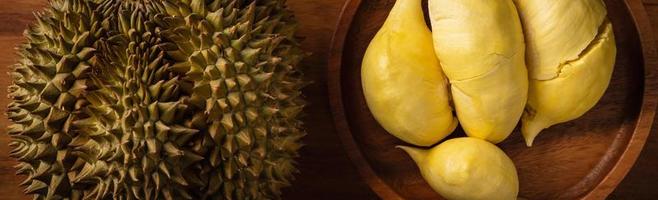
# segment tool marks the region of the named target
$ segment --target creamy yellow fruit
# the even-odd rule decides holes
[[[442,69],[450,81],[452,96],[459,121],[467,134],[472,137],[482,138],[494,143],[501,142],[512,132],[519,120],[526,102],[528,89],[528,80],[524,57],[525,48],[522,30],[518,15],[512,0],[429,0],[429,10],[433,33],[433,39],[437,57],[441,62]]]
[[[420,169],[422,175],[432,188],[444,197],[450,200],[513,200],[517,198],[519,184],[516,170],[513,162],[504,152],[494,145],[484,140],[473,138],[457,138],[448,140],[429,150],[425,150],[409,147],[398,146],[408,153],[417,164]]]
[[[606,20],[606,9],[604,3],[599,0],[515,0],[523,24],[527,45],[527,62],[530,80],[528,103],[522,119],[522,132],[526,140],[527,145],[531,146],[535,138],[540,131],[553,125],[575,119],[581,116],[596,104],[607,88],[612,74],[616,53],[614,36],[610,22]]]
[[[398,0],[391,11],[383,26],[371,42],[364,56],[362,67],[362,84],[368,106],[376,119],[388,132],[406,142],[421,146],[429,146],[435,144],[453,131],[458,123],[452,112],[449,102],[448,84],[442,72],[433,50],[431,33],[424,20],[421,5],[421,0]]]

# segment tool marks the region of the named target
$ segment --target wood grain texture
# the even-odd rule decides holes
[[[643,3],[648,6],[653,5],[658,5],[658,0],[643,0]]]
[[[303,139],[306,145],[301,152],[301,156],[298,160],[301,173],[297,175],[292,187],[284,189],[283,199],[354,199],[365,200],[378,198],[361,179],[354,166],[349,160],[336,134],[329,109],[326,80],[328,54],[331,36],[338,21],[338,17],[345,0],[288,0],[289,7],[293,9],[301,24],[300,35],[307,37],[302,44],[303,48],[315,54],[304,61],[307,78],[315,82],[303,91],[312,104],[306,110],[305,120],[309,135]],[[0,0],[0,89],[0,104],[6,105],[6,87],[10,82],[5,75],[8,70],[7,66],[15,62],[14,46],[23,40],[21,36],[23,30],[32,19],[32,12],[45,5],[46,0]],[[656,187],[658,183],[658,134],[653,134],[648,141],[642,154],[633,169],[609,199],[655,199],[658,195]],[[8,123],[5,117],[0,117],[0,199],[8,200],[31,199],[22,194],[22,188],[18,187],[23,178],[14,175],[13,165],[17,163],[8,156],[8,138],[5,133]],[[658,0],[645,0],[645,3],[652,3],[656,5],[646,5],[650,18],[658,22]],[[654,127],[654,133],[658,132],[658,128]],[[4,112],[4,106],[2,106],[0,111]]]
[[[607,197],[618,185],[625,177],[635,163],[648,137],[647,131],[651,131],[653,119],[656,113],[656,99],[658,95],[658,91],[654,86],[658,85],[658,55],[655,37],[647,14],[642,2],[638,0],[626,0],[626,7],[630,10],[640,40],[644,62],[644,83],[645,87],[643,97],[642,109],[639,114],[639,118],[636,123],[636,129],[633,134],[621,157],[606,176],[595,187],[595,189],[585,196],[584,199],[602,199]]]
[[[640,152],[652,125],[658,97],[657,79],[658,65],[652,32],[641,0],[607,0],[608,16],[614,25],[618,51],[615,71],[609,88],[596,107],[577,120],[557,125],[543,131],[532,148],[526,148],[518,131],[499,146],[515,161],[520,181],[520,197],[531,199],[602,199],[608,196],[631,168]],[[440,198],[423,180],[414,163],[405,153],[392,147],[406,144],[388,133],[374,120],[363,97],[360,72],[361,61],[369,42],[382,25],[393,4],[394,0],[351,0],[345,10],[335,36],[329,68],[330,98],[338,130],[349,154],[364,178],[378,195],[385,199],[435,199]],[[464,136],[463,131],[459,127],[453,137]]]
[[[326,70],[330,39],[337,21],[339,13],[344,0],[328,0],[324,1],[310,0],[288,0],[288,4],[295,14],[300,23],[299,35],[306,38],[301,44],[304,49],[314,54],[302,62],[306,67],[305,75],[307,79],[313,81],[303,92],[310,104],[305,110],[306,115],[304,119],[308,134],[302,141],[307,144],[301,151],[301,156],[298,160],[301,173],[297,175],[292,187],[285,189],[283,199],[361,199],[365,200],[377,198],[369,190],[368,186],[362,181],[343,150],[340,142],[335,134],[335,129],[332,123],[327,97]]]
[[[647,141],[643,150],[635,164],[631,170],[617,188],[608,198],[611,199],[655,199],[658,195],[658,190],[656,190],[656,185],[658,185],[658,155],[658,130],[658,126],[654,125],[652,128],[651,134]],[[658,1],[654,0],[645,0],[644,3],[649,18],[652,23],[652,27],[654,34],[654,40],[658,30]],[[654,119],[654,124],[658,123],[658,119]],[[655,41],[657,45],[658,47],[658,41]]]

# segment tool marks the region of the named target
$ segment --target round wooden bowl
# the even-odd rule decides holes
[[[520,181],[520,198],[531,199],[604,199],[620,182],[634,163],[644,144],[652,124],[658,99],[657,55],[647,16],[640,0],[605,0],[608,10],[608,15],[613,24],[618,48],[617,59],[611,84],[603,97],[595,107],[577,120],[553,126],[540,134],[531,148],[526,147],[518,130],[499,146],[510,156],[516,165]],[[375,120],[368,109],[363,94],[360,75],[361,61],[368,44],[383,23],[395,0],[351,0],[346,3],[333,40],[328,74],[330,98],[335,123],[344,146],[362,176],[372,189],[383,199],[441,199],[439,195],[432,190],[422,178],[414,162],[402,151],[393,147],[404,143],[387,133]],[[459,127],[451,137],[465,136]]]

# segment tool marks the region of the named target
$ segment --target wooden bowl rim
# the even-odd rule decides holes
[[[656,43],[646,10],[641,0],[623,0],[629,11],[639,37],[639,41],[641,45],[644,64],[644,86],[641,109],[635,128],[628,143],[616,162],[604,178],[596,184],[594,188],[580,199],[604,199],[610,194],[627,174],[637,159],[643,147],[650,132],[658,102],[658,54],[655,47]],[[404,199],[379,177],[366,160],[352,136],[349,125],[345,116],[342,94],[341,72],[343,51],[347,35],[351,27],[353,18],[363,0],[347,0],[343,6],[332,38],[329,55],[327,79],[330,105],[335,127],[345,150],[362,177],[374,192],[383,199],[400,200]]]

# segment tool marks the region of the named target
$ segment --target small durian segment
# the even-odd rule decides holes
[[[581,116],[595,105],[603,95],[608,86],[612,75],[616,54],[614,34],[611,23],[606,19],[606,9],[604,3],[598,0],[568,1],[564,0],[552,1],[528,0],[515,0],[524,28],[527,44],[527,55],[530,83],[528,103],[522,119],[522,132],[528,146],[532,146],[533,141],[540,131],[553,125],[575,119]]]
[[[483,0],[465,1],[443,0],[429,0],[429,10],[433,34],[433,39],[437,57],[441,62],[441,66],[451,84],[451,93],[459,121],[468,136],[484,139],[494,143],[501,142],[512,132],[520,118],[527,99],[528,85],[527,71],[525,66],[524,55],[525,50],[523,34],[520,21],[512,0]]]
[[[517,198],[519,188],[518,176],[513,162],[503,151],[496,146],[484,140],[470,137],[466,137],[447,140],[429,150],[425,150],[411,147],[398,146],[398,148],[405,150],[416,163],[420,170],[422,175],[432,188],[443,197],[450,200],[513,200]]]
[[[383,26],[372,40],[365,54],[361,71],[364,94],[369,108],[377,121],[391,134],[404,141],[418,146],[429,146],[435,144],[453,131],[458,123],[452,112],[449,102],[448,84],[441,70],[439,63],[434,54],[431,33],[425,22],[421,5],[421,0],[397,0]]]

